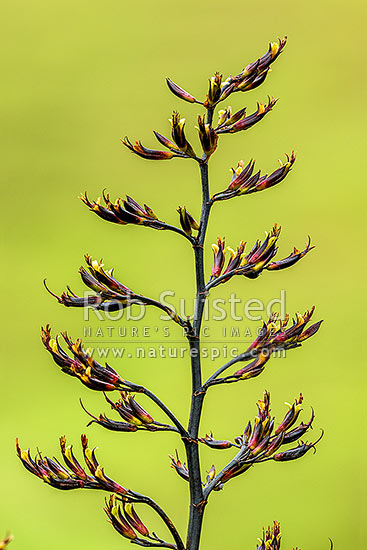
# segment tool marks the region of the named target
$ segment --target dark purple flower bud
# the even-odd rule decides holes
[[[171,468],[175,469],[179,476],[182,477],[185,481],[189,481],[189,472],[186,466],[186,464],[181,462],[176,451],[176,459],[173,455],[169,455],[169,457],[171,461]]]
[[[311,250],[316,247],[311,246],[311,240],[309,236],[307,245],[304,250],[300,252],[297,248],[294,248],[294,251],[287,257],[281,260],[269,263],[266,267],[267,270],[279,270],[290,267],[296,263],[302,258]]]
[[[205,438],[199,438],[198,441],[199,441],[214,449],[227,449],[233,446],[233,445],[230,441],[226,440],[217,440],[213,438],[213,434],[211,432],[210,434],[206,434]]]
[[[284,431],[273,438],[269,445],[267,447],[266,452],[263,457],[270,457],[271,455],[277,451],[284,442]]]
[[[273,98],[271,99],[269,98],[267,106],[261,103],[258,103],[257,110],[250,115],[242,118],[237,122],[229,126],[224,126],[215,129],[217,134],[230,133],[235,133],[239,131],[246,130],[248,129],[261,120],[268,112],[272,110],[278,99]]]
[[[202,148],[207,158],[213,154],[216,149],[218,140],[218,136],[210,124],[206,124],[204,115],[202,118],[199,114],[198,119],[198,127],[197,127]]]
[[[121,509],[120,505],[118,504],[114,495],[111,495],[108,501],[106,498],[106,506],[104,509],[112,525],[117,532],[124,537],[130,540],[134,540],[137,539],[137,535],[133,528],[123,515]]]
[[[81,400],[80,400],[83,410],[93,419],[86,425],[89,426],[93,423],[100,425],[105,428],[112,431],[125,432],[133,432],[137,431],[138,427],[134,424],[127,422],[123,422],[117,421],[110,419],[103,414],[101,414],[97,417],[91,414],[84,406]]]
[[[213,244],[212,247],[214,255],[212,271],[212,277],[219,277],[221,273],[224,266],[225,258],[224,254],[225,252],[225,238],[221,239],[218,235],[218,244]]]
[[[289,461],[297,459],[302,457],[311,449],[317,450],[315,446],[320,440],[323,436],[324,433],[323,430],[321,436],[313,443],[308,444],[301,441],[297,447],[295,448],[284,451],[273,456],[274,461]]]
[[[18,439],[16,447],[18,455],[26,469],[53,487],[63,490],[68,490],[80,488],[95,489],[103,489],[123,495],[128,491],[123,487],[105,475],[95,456],[95,450],[91,451],[88,447],[88,439],[83,434],[82,438],[83,452],[86,463],[92,475],[87,475],[74,456],[71,447],[66,447],[66,442],[64,436],[60,440],[60,444],[63,457],[65,462],[69,469],[65,468],[55,459],[44,457],[39,453],[35,460],[31,457],[29,449],[26,451],[22,451],[19,446]]]
[[[222,75],[217,71],[214,76],[209,79],[209,88],[206,100],[204,104],[205,108],[210,108],[214,106],[219,100],[221,96]]]
[[[263,324],[263,326],[254,342],[249,346],[248,351],[253,350],[268,350],[268,352],[281,349],[290,349],[294,347],[300,346],[303,341],[309,338],[318,331],[321,321],[304,330],[305,327],[311,318],[314,311],[314,307],[302,314],[297,313],[292,325],[288,329],[289,317],[288,313],[284,320],[278,320],[277,315],[273,314],[269,318],[268,322]]]
[[[183,230],[186,234],[190,236],[192,234],[192,230],[199,230],[200,227],[198,223],[193,217],[186,209],[186,207],[178,206],[177,211],[179,213],[180,219],[180,224]]]
[[[256,377],[261,374],[264,369],[266,364],[270,357],[270,354],[266,352],[259,354],[253,361],[241,369],[235,372],[233,376],[239,379],[244,380]]]
[[[46,349],[50,352],[56,364],[61,367],[62,371],[71,376],[77,377],[81,382],[89,388],[98,391],[110,391],[118,389],[123,385],[123,380],[108,364],[104,367],[92,358],[90,354],[82,348],[82,342],[78,338],[74,344],[64,332],[62,335],[70,351],[74,354],[74,359],[68,356],[58,343],[58,339],[51,339],[50,325],[46,325],[42,330],[42,340]]]
[[[175,152],[179,152],[177,145],[161,134],[155,131],[153,133],[161,145],[162,145]]]
[[[182,88],[173,82],[170,78],[166,78],[166,81],[169,88],[172,93],[181,99],[182,99],[188,102],[193,103],[197,102],[197,101],[194,96],[193,96],[186,91]]]
[[[289,409],[280,425],[276,428],[275,433],[276,435],[289,429],[296,421],[300,413],[302,405],[303,399],[302,393],[296,401],[292,405],[288,404]]]
[[[169,151],[164,151],[148,149],[149,148],[144,147],[140,141],[135,141],[134,146],[127,137],[123,138],[125,139],[121,139],[123,145],[127,147],[131,152],[139,156],[148,160],[167,160],[171,159],[175,156],[173,152]]]
[[[137,514],[132,503],[130,503],[123,501],[123,507],[124,515],[126,519],[135,530],[141,535],[147,537],[149,536],[149,531]]]
[[[232,249],[229,246],[225,249],[230,253],[231,257],[226,268],[223,273],[224,276],[227,273],[231,272],[239,267],[241,263],[242,258],[246,243],[242,241],[241,242],[236,252]],[[231,277],[228,277],[228,279],[223,279],[222,282],[225,282]]]
[[[293,442],[298,440],[303,437],[307,430],[312,427],[312,424],[315,417],[313,409],[312,408],[312,413],[311,418],[307,424],[303,423],[303,422],[298,426],[292,430],[286,433],[283,432],[284,435],[283,444],[293,443]]]
[[[177,112],[173,112],[172,117],[170,120],[172,127],[172,137],[179,150],[186,155],[193,158],[197,158],[191,146],[187,140],[185,134],[184,129],[185,123],[185,119],[180,117],[180,114]]]

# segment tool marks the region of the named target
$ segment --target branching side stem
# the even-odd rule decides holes
[[[182,540],[173,523],[161,507],[151,498],[133,491],[129,491],[128,494],[133,497],[134,502],[147,504],[150,507],[158,514],[165,524],[169,530],[176,544],[177,550],[186,550]]]

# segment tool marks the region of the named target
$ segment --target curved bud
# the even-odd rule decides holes
[[[177,211],[179,213],[180,219],[180,224],[183,230],[187,235],[191,236],[192,232],[192,230],[199,230],[200,227],[198,223],[193,217],[186,209],[186,207],[178,206]]]
[[[302,457],[311,449],[316,449],[315,445],[318,443],[323,436],[324,432],[322,430],[322,434],[318,440],[313,443],[309,444],[302,442],[295,448],[284,451],[273,456],[274,461],[283,461],[281,462],[295,460]]]
[[[295,400],[295,402],[291,405],[288,404],[289,409],[280,425],[279,425],[275,431],[276,435],[289,429],[296,421],[300,413],[303,400],[302,394],[300,394],[299,398]]]
[[[258,103],[257,110],[250,115],[242,118],[237,122],[229,126],[221,127],[216,129],[217,134],[227,133],[235,133],[239,131],[246,130],[248,129],[258,122],[269,112],[270,112],[278,100],[274,98],[271,99],[269,98],[267,106],[261,103]]]
[[[266,267],[267,270],[279,270],[287,268],[292,266],[305,256],[308,252],[315,248],[314,246],[311,246],[311,240],[309,236],[308,243],[303,251],[300,251],[296,248],[294,248],[293,252],[287,257],[281,260],[269,263]]]
[[[184,129],[185,123],[185,119],[180,117],[180,115],[178,112],[174,111],[170,120],[172,127],[172,137],[178,148],[181,152],[191,157],[195,158],[196,156],[191,146],[187,140],[185,134]]]
[[[210,124],[205,123],[205,117],[199,115],[198,118],[198,127],[197,127],[199,134],[200,141],[204,152],[208,158],[216,149],[218,140],[218,136]]]
[[[172,456],[174,455],[169,455],[169,457],[171,461],[171,468],[175,469],[179,476],[183,478],[185,481],[189,481],[189,472],[186,466],[186,464],[181,462],[176,451],[176,457]]]
[[[215,278],[219,277],[221,273],[224,266],[225,258],[225,238],[221,239],[218,235],[217,242],[219,244],[213,244],[212,247],[214,255],[213,262],[212,271],[211,275]]]
[[[135,510],[132,503],[128,503],[123,501],[123,506],[124,514],[126,519],[135,530],[140,534],[147,537],[149,536],[149,531],[140,519]]]
[[[175,144],[167,138],[161,134],[155,131],[153,131],[154,134],[156,138],[159,142],[162,145],[172,150],[173,151],[179,151],[179,150]]]
[[[176,84],[169,78],[167,76],[166,80],[168,87],[172,93],[181,99],[182,99],[188,102],[193,103],[197,102],[197,101],[194,96],[193,96]]]
[[[211,448],[216,449],[227,449],[233,446],[233,445],[230,441],[226,440],[217,440],[213,438],[213,434],[211,433],[206,435],[204,438],[199,438],[198,441],[205,444]]]
[[[270,357],[270,354],[266,352],[262,352],[250,363],[241,369],[235,372],[233,376],[239,379],[244,380],[256,377],[262,373],[264,369],[266,364]]]
[[[206,101],[205,101],[204,105],[206,108],[210,108],[214,106],[219,100],[221,96],[221,92],[222,76],[219,72],[216,72],[214,76],[209,79],[209,88]]]
[[[105,499],[106,506],[104,510],[108,517],[112,525],[119,534],[126,538],[130,540],[134,540],[137,538],[137,534],[131,526],[129,522],[125,519],[122,513],[120,505],[117,502],[115,497],[112,494],[109,499],[110,500]]]
[[[170,151],[165,151],[155,150],[149,149],[143,146],[141,142],[137,140],[134,145],[131,143],[127,137],[123,138],[125,139],[121,139],[122,144],[128,148],[131,152],[139,156],[148,160],[169,160],[173,158],[174,154]]]

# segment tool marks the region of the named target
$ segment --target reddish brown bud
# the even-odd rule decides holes
[[[217,134],[230,133],[235,133],[239,131],[246,130],[251,127],[262,119],[272,109],[278,100],[274,98],[270,99],[269,97],[267,106],[261,103],[258,103],[257,110],[250,115],[242,118],[237,122],[229,126],[220,127],[215,129]]]
[[[153,132],[159,143],[160,143],[164,146],[172,150],[173,151],[179,151],[178,147],[171,141],[167,138],[161,134],[155,131]]]
[[[288,461],[295,460],[302,457],[311,449],[317,450],[315,446],[320,440],[323,436],[323,431],[321,435],[314,443],[309,444],[302,442],[295,448],[284,451],[273,456],[274,461],[284,461],[282,462]]]
[[[199,114],[198,119],[198,128],[199,136],[204,153],[208,157],[214,152],[217,146],[218,136],[210,124],[205,123],[205,116],[201,117]]]
[[[266,270],[279,270],[284,269],[290,267],[296,263],[302,258],[311,250],[316,247],[311,246],[311,240],[309,236],[308,242],[304,250],[300,251],[296,248],[294,248],[293,252],[287,257],[283,259],[278,261],[272,262],[266,266]]]
[[[105,415],[101,414],[97,417],[93,415],[86,409],[81,400],[80,401],[83,410],[93,419],[86,425],[89,426],[93,423],[95,423],[107,429],[112,431],[125,432],[135,432],[139,428],[135,424],[127,422],[121,422],[113,420],[109,418]]]
[[[270,65],[274,62],[283,50],[286,43],[286,37],[283,39],[279,39],[277,43],[270,43],[267,52],[261,57],[254,62],[247,65],[243,71],[234,77],[228,77],[223,83],[221,90],[220,102],[221,101],[228,97],[231,93],[239,91],[246,91],[254,89],[263,83],[269,72]]]
[[[244,380],[256,377],[261,374],[264,369],[266,364],[270,357],[270,354],[266,352],[259,354],[253,361],[241,369],[235,372],[233,376],[239,379]]]
[[[221,92],[222,76],[220,73],[216,72],[214,76],[209,79],[209,88],[206,101],[205,100],[204,106],[207,108],[213,107],[219,100],[221,96]]]
[[[124,515],[126,519],[135,530],[141,535],[147,537],[149,536],[149,531],[148,529],[141,520],[137,514],[134,508],[132,503],[123,502],[123,507]]]
[[[278,434],[287,430],[295,423],[300,413],[303,400],[302,394],[300,394],[299,398],[294,400],[296,401],[291,405],[288,404],[289,409],[281,423],[275,431],[275,434]]]
[[[93,359],[91,355],[82,348],[82,343],[79,338],[74,342],[70,340],[66,333],[62,334],[63,338],[69,349],[73,353],[74,358],[69,357],[59,344],[58,339],[51,339],[50,326],[46,325],[42,330],[42,340],[46,349],[52,356],[55,362],[61,369],[65,373],[71,376],[76,377],[86,386],[92,390],[101,391],[112,391],[120,388],[124,381],[109,365],[103,366]]]
[[[270,188],[279,183],[286,177],[295,161],[295,155],[293,151],[290,158],[287,154],[288,161],[271,174],[262,176],[260,170],[253,176],[254,165],[256,164],[252,160],[245,166],[242,160],[238,164],[236,170],[232,168],[233,175],[230,183],[225,190],[215,194],[212,198],[213,201],[223,200],[227,200],[236,196],[245,195]]]
[[[280,434],[278,435],[284,435],[283,443],[286,444],[296,441],[304,436],[308,429],[312,427],[312,424],[315,416],[312,408],[312,414],[310,419],[308,423],[303,423],[303,421],[300,425],[288,432]]]
[[[218,244],[213,244],[212,247],[214,255],[212,271],[212,277],[219,277],[221,273],[224,266],[225,258],[224,254],[225,252],[225,238],[221,239],[218,235]]]
[[[170,78],[166,78],[166,81],[169,88],[172,93],[181,99],[182,99],[188,102],[193,103],[197,102],[194,96],[193,96],[186,91],[182,88],[173,82]]]
[[[185,481],[189,481],[189,472],[186,466],[186,464],[181,462],[176,451],[176,457],[172,456],[174,455],[169,455],[169,457],[171,461],[171,468],[175,469],[179,476],[183,478]]]
[[[117,502],[115,496],[111,495],[108,501],[106,498],[106,506],[104,509],[112,525],[119,534],[126,538],[130,540],[134,540],[138,537],[136,533],[130,524],[123,515],[120,505]]]
[[[170,120],[172,127],[172,137],[179,150],[186,155],[193,158],[197,158],[191,146],[187,140],[185,134],[184,129],[185,123],[185,119],[180,117],[180,114],[177,112],[173,112],[172,117]]]
[[[192,234],[192,230],[199,230],[200,227],[198,223],[193,217],[186,209],[186,207],[178,206],[177,211],[179,213],[180,219],[180,224],[183,230],[186,234],[190,236]]]
[[[105,475],[95,456],[95,450],[91,451],[88,447],[88,441],[86,437],[82,435],[83,454],[87,465],[92,475],[88,475],[73,455],[71,446],[66,447],[66,442],[64,436],[60,440],[60,444],[64,460],[68,468],[63,467],[59,462],[46,456],[44,457],[39,453],[35,460],[31,457],[29,449],[22,452],[17,439],[16,446],[18,456],[27,470],[41,479],[53,487],[63,490],[68,490],[80,488],[93,489],[103,489],[120,494],[125,494],[127,490]]]
[[[227,449],[233,446],[233,445],[230,441],[226,440],[217,440],[213,438],[213,434],[211,432],[210,434],[206,434],[205,438],[199,438],[198,441],[199,441],[214,449]]]
[[[168,160],[174,157],[174,153],[170,151],[166,151],[154,150],[144,147],[140,141],[135,141],[134,146],[127,137],[123,138],[125,139],[121,139],[124,146],[125,146],[133,153],[139,156],[148,160]]]

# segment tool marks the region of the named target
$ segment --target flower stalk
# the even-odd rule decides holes
[[[303,250],[294,249],[289,255],[279,260],[275,259],[281,228],[277,224],[248,251],[244,240],[234,249],[226,247],[226,240],[220,236],[213,246],[214,257],[210,277],[206,275],[205,263],[206,237],[212,205],[222,201],[270,189],[282,182],[292,169],[296,158],[294,151],[286,157],[286,162],[269,175],[256,172],[254,159],[247,164],[241,160],[233,171],[231,180],[225,189],[211,195],[209,183],[209,162],[217,150],[222,134],[232,135],[251,128],[271,112],[278,100],[269,98],[267,104],[258,103],[255,111],[248,115],[246,106],[234,112],[230,106],[220,110],[218,123],[213,123],[216,106],[234,93],[251,91],[261,85],[268,76],[272,64],[282,52],[287,38],[270,43],[264,55],[247,65],[238,75],[224,79],[218,71],[210,79],[206,98],[202,101],[168,78],[167,87],[176,97],[188,103],[202,106],[206,111],[196,119],[201,152],[197,154],[185,134],[186,120],[175,110],[170,119],[170,139],[155,131],[155,137],[164,150],[148,149],[138,140],[133,143],[127,137],[122,140],[123,145],[134,154],[147,160],[169,160],[177,158],[194,160],[199,166],[201,189],[200,221],[184,206],[178,206],[179,226],[167,223],[147,204],[138,202],[130,196],[112,201],[108,192],[95,200],[90,200],[85,192],[81,197],[83,203],[101,219],[122,226],[129,224],[154,229],[172,231],[184,237],[193,248],[195,275],[195,306],[191,317],[183,318],[167,305],[136,292],[115,278],[113,270],[105,268],[103,263],[85,255],[86,267],[82,266],[79,271],[82,280],[91,293],[80,297],[69,288],[59,296],[45,288],[61,304],[69,308],[93,308],[102,312],[116,311],[137,304],[154,307],[166,313],[184,332],[189,344],[191,368],[191,402],[187,427],[166,404],[145,386],[128,380],[108,364],[101,365],[77,338],[74,342],[65,331],[60,337],[52,338],[49,324],[42,329],[42,339],[44,346],[62,372],[78,380],[89,389],[102,393],[116,419],[102,413],[95,415],[81,402],[82,407],[90,419],[87,426],[95,425],[114,432],[126,433],[171,431],[178,435],[184,446],[186,458],[181,461],[179,453],[169,455],[172,469],[189,485],[188,523],[185,543],[169,516],[153,499],[132,490],[108,477],[97,460],[95,449],[90,449],[85,434],[81,438],[85,468],[75,457],[72,446],[67,446],[65,437],[60,437],[60,447],[65,467],[57,460],[38,453],[35,457],[16,444],[17,455],[26,469],[50,486],[61,490],[78,489],[97,489],[109,492],[104,509],[110,523],[120,536],[139,546],[169,548],[175,550],[199,550],[205,509],[211,493],[221,491],[230,480],[244,474],[252,467],[272,460],[277,463],[291,461],[301,458],[316,447],[323,435],[310,443],[302,439],[314,424],[314,410],[307,422],[299,421],[303,403],[302,393],[295,399],[277,426],[271,414],[269,391],[257,403],[257,416],[234,438],[215,438],[211,432],[200,436],[200,425],[206,393],[211,387],[243,381],[259,376],[265,371],[273,353],[298,348],[319,331],[321,320],[309,325],[315,307],[302,314],[296,313],[291,323],[288,314],[284,319],[272,313],[248,348],[217,369],[204,382],[202,373],[201,332],[205,302],[211,290],[238,275],[252,281],[266,271],[279,271],[295,265],[313,249],[310,237]],[[199,451],[201,444],[215,451],[236,453],[222,468],[210,467],[204,481]],[[138,509],[140,504],[146,504],[154,510],[169,530],[172,541],[163,540],[145,524]],[[257,550],[279,550],[281,538],[279,523],[275,522],[260,538]],[[166,423],[158,420],[154,411],[139,402],[145,395],[164,415]]]

